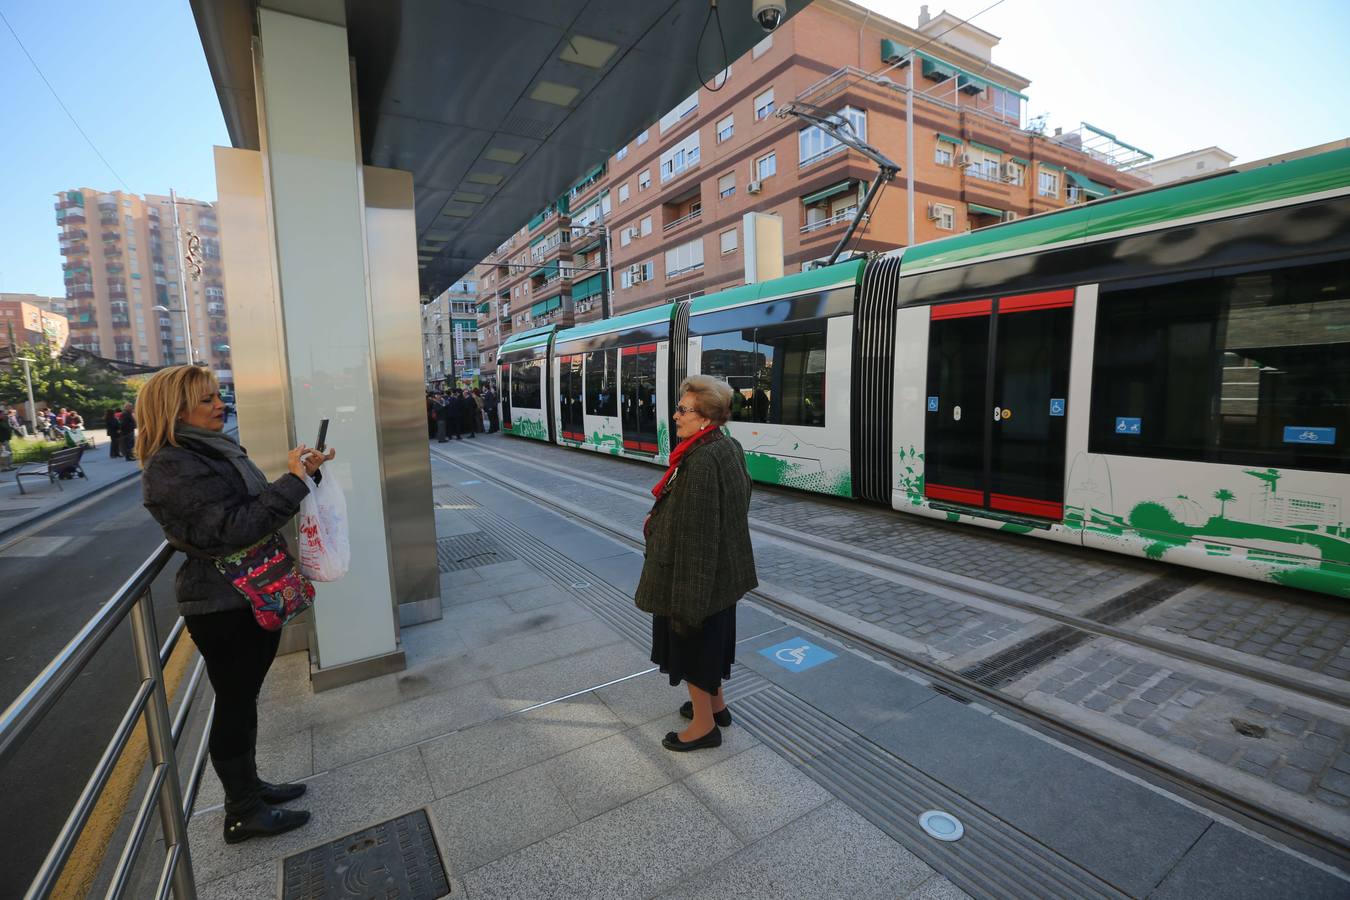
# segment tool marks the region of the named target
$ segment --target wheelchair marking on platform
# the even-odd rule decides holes
[[[789,640],[761,650],[759,653],[789,671],[799,672],[836,658],[835,654],[813,644],[801,637],[795,637]]]

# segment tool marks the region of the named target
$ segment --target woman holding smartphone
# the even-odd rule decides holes
[[[309,812],[274,808],[305,793],[303,784],[273,784],[260,780],[256,771],[257,697],[277,650],[281,632],[264,630],[255,619],[249,603],[216,567],[215,560],[248,547],[276,532],[295,516],[308,490],[303,476],[321,477],[319,467],[336,453],[320,454],[302,444],[288,453],[288,472],[270,483],[232,436],[223,433],[225,409],[215,377],[208,369],[183,364],[156,372],[140,389],[136,407],[138,423],[135,452],[143,470],[143,504],[162,527],[167,540],[187,556],[176,577],[176,598],[190,635],[205,659],[208,676],[217,697],[209,740],[210,758],[225,790],[224,840],[229,843],[282,833],[307,823]]]

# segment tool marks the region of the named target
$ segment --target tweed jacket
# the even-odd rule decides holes
[[[179,447],[167,445],[152,455],[145,467],[142,480],[143,504],[162,528],[170,544],[188,555],[176,576],[175,588],[181,615],[195,615],[250,608],[248,602],[216,568],[213,559],[244,548],[282,528],[297,512],[308,490],[303,480],[288,472],[255,497],[250,497],[242,477],[228,460],[199,445]]]
[[[733,605],[741,596],[758,585],[748,524],[751,483],[740,444],[719,430],[687,453],[668,483],[664,495],[654,504],[649,521],[644,566],[635,594],[636,605],[645,612],[672,617],[682,625],[696,629],[708,617]]]

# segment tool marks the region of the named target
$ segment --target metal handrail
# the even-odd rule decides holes
[[[149,786],[142,797],[130,833],[120,853],[107,896],[114,899],[124,895],[133,866],[149,833],[154,807],[158,806],[167,853],[156,895],[164,898],[171,890],[178,900],[195,900],[196,895],[187,836],[187,819],[198,787],[207,752],[207,728],[195,754],[186,798],[181,788],[175,752],[201,684],[205,661],[199,659],[187,684],[177,716],[170,721],[163,669],[185,631],[185,621],[179,617],[162,646],[157,643],[150,587],[176,552],[165,542],[152,554],[0,715],[0,765],[5,765],[47,716],[121,623],[130,618],[140,685],[24,897],[45,898],[50,895],[142,715],[145,719],[152,768]]]

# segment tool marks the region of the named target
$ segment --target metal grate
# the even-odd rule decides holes
[[[867,263],[857,295],[853,343],[855,375],[859,389],[853,392],[852,428],[852,448],[856,490],[859,497],[889,505],[891,501],[892,480],[890,447],[892,436],[886,426],[890,419],[894,381],[896,313],[895,303],[900,273],[900,258],[893,258]]]
[[[516,559],[516,555],[509,550],[500,546],[493,537],[481,531],[476,531],[437,540],[438,567],[441,573],[490,565]]]
[[[999,688],[1012,683],[1044,664],[1067,654],[1072,650],[1095,637],[1092,633],[1065,625],[1051,628],[960,671],[961,675],[989,687]],[[1162,576],[1109,600],[1086,612],[1083,617],[1104,624],[1118,624],[1160,603],[1195,583],[1202,575]]]
[[[286,858],[283,865],[282,900],[343,900],[377,897],[404,900],[436,900],[450,895],[451,889],[426,812],[420,809]]]

